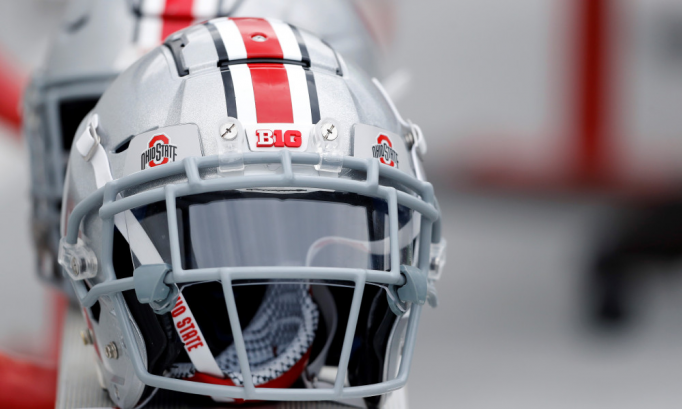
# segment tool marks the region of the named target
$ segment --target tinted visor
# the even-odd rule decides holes
[[[348,193],[315,191],[302,193],[222,192],[179,197],[176,201],[176,214],[181,262],[184,269],[262,266],[302,266],[356,268],[390,271],[390,251],[388,205],[384,200]],[[165,262],[171,264],[168,219],[165,201],[132,210],[135,217]],[[400,263],[414,265],[414,247],[418,230],[418,219],[408,207],[398,206]],[[134,249],[136,237],[131,234],[130,239]]]

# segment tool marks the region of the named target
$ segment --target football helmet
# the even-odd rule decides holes
[[[378,407],[387,393],[406,385],[422,304],[437,302],[434,284],[443,268],[445,244],[440,232],[440,214],[431,184],[425,181],[420,159],[427,149],[419,127],[401,118],[384,90],[317,37],[279,20],[255,18],[218,18],[178,32],[121,74],[80,124],[69,158],[64,189],[59,260],[82,306],[98,358],[97,363],[104,384],[117,407],[130,408],[146,402],[158,388],[209,396],[217,400],[354,400],[367,407]]]
[[[64,283],[55,259],[59,237],[59,216],[66,159],[78,124],[95,105],[101,95],[117,75],[149,50],[159,45],[171,33],[199,21],[219,16],[266,16],[287,20],[319,35],[372,75],[378,75],[379,48],[352,2],[344,0],[72,0],[69,4],[61,29],[50,48],[42,68],[34,74],[24,99],[24,133],[31,160],[32,228],[39,276],[70,291],[69,283]]]

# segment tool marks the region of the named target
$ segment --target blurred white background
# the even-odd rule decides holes
[[[567,116],[563,99],[554,96],[568,94],[565,53],[571,38],[565,0],[485,0],[417,1],[399,0],[395,37],[389,58],[395,70],[408,70],[412,81],[399,106],[405,116],[422,125],[429,143],[428,174],[436,185],[444,217],[444,232],[449,244],[448,265],[438,288],[441,306],[424,311],[409,387],[410,404],[414,408],[663,408],[679,408],[682,404],[682,364],[682,278],[652,270],[637,296],[637,315],[630,325],[617,331],[601,330],[587,323],[586,276],[598,231],[616,210],[612,200],[599,195],[502,193],[483,189],[453,189],[461,175],[453,173],[452,160],[462,158],[474,135],[498,137],[510,134],[524,153],[512,160],[539,172],[552,170],[564,157],[555,151],[564,145]],[[4,264],[0,271],[0,346],[23,353],[32,353],[57,340],[49,339],[51,296],[35,279],[29,229],[28,164],[25,148],[4,128],[0,140],[0,256]],[[58,0],[0,0],[0,47],[25,71],[39,64],[65,2]],[[544,157],[534,150],[551,153]]]

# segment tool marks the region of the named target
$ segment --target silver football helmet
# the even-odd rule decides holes
[[[427,149],[419,127],[403,120],[382,88],[314,35],[275,19],[220,17],[176,33],[120,75],[79,126],[68,161],[63,202],[59,261],[80,300],[98,356],[98,369],[114,403],[124,409],[145,403],[157,388],[210,396],[218,400],[355,400],[367,407],[378,407],[387,393],[406,385],[422,304],[436,301],[434,283],[443,268],[445,244],[440,235],[440,215],[431,185],[425,181],[420,159]]]
[[[60,235],[58,229],[65,163],[78,124],[95,105],[101,95],[117,75],[144,54],[160,44],[171,33],[188,26],[194,22],[225,15],[242,16],[266,16],[282,19],[307,29],[319,35],[372,75],[378,75],[379,48],[352,2],[344,0],[71,0],[61,30],[55,38],[43,67],[34,74],[24,99],[24,130],[26,143],[30,152],[33,213],[33,236],[38,258],[38,275],[61,286],[62,276],[56,262],[56,251]],[[68,283],[64,288],[70,290]]]

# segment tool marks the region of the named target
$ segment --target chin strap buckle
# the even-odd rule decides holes
[[[167,264],[151,264],[139,266],[135,269],[133,275],[134,286],[138,301],[144,304],[149,304],[156,314],[162,315],[171,311],[175,306],[178,299],[178,287],[174,284],[169,285],[164,282],[166,275],[172,271],[172,267]]]
[[[429,295],[429,280],[427,274],[423,273],[419,268],[405,265],[400,265],[400,271],[405,279],[405,283],[401,286],[389,285],[389,289],[387,295],[389,306],[396,315],[401,316],[407,312],[410,304],[424,305]]]

